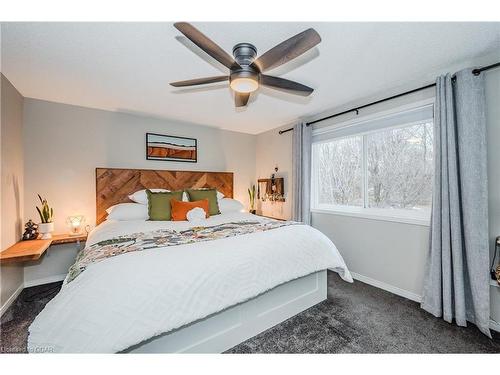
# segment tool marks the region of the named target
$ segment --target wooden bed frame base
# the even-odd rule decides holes
[[[163,335],[158,336],[128,349],[124,352],[137,353],[221,353],[319,303],[327,298],[327,271],[323,270],[283,284],[252,299],[179,329]]]

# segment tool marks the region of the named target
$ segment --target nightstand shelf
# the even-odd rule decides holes
[[[78,236],[71,236],[68,234],[54,234],[51,239],[43,240],[42,239],[22,241],[18,242],[0,253],[0,263],[17,263],[38,260],[51,245],[85,242],[87,237],[86,234]]]

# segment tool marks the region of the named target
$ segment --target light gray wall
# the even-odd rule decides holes
[[[410,293],[408,297],[418,298],[421,293],[423,278],[423,271],[426,259],[428,245],[429,227],[423,226],[336,215],[313,213],[312,220],[312,225],[327,235],[336,244],[351,272],[394,287]]]
[[[45,196],[54,208],[56,231],[66,231],[66,218],[71,215],[84,214],[88,223],[95,224],[95,167],[110,167],[185,170],[227,171],[234,172],[235,197],[248,205],[247,189],[255,179],[256,136],[221,130],[214,128],[145,117],[129,114],[92,109],[31,99],[26,99],[24,109],[25,181],[25,218],[36,218],[35,206],[37,202],[36,193]],[[145,158],[145,132],[148,132],[198,138],[198,163],[152,161]]]
[[[1,191],[0,195],[1,229],[1,250],[5,249],[19,240],[22,233],[23,223],[23,141],[22,137],[23,125],[23,98],[13,85],[1,73],[1,129],[0,134],[1,142]],[[1,265],[0,270],[0,307],[7,301],[23,283],[23,267],[18,265]]]

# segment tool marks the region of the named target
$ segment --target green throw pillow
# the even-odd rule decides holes
[[[149,220],[154,221],[171,221],[171,199],[182,200],[183,191],[163,192],[151,192],[150,190],[146,190],[148,201],[148,208]]]
[[[187,189],[186,191],[189,197],[189,201],[196,201],[206,199],[208,199],[209,203],[209,215],[211,216],[215,215],[220,214],[217,198],[217,189]]]

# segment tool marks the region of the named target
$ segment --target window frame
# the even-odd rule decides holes
[[[393,129],[402,128],[422,124],[421,120],[403,124],[393,125],[372,130],[356,132],[355,131],[348,135],[335,136],[335,130],[353,127],[373,121],[394,116],[400,113],[431,106],[434,113],[434,97],[407,105],[398,107],[387,111],[375,113],[361,117],[344,121],[325,127],[313,131],[313,135],[332,132],[332,136],[327,136],[320,140],[312,142],[311,163],[311,213],[328,214],[394,222],[419,225],[424,226],[430,226],[430,210],[421,211],[401,209],[382,208],[368,207],[368,175],[367,171],[368,157],[367,146],[368,148],[367,136],[371,134]],[[361,167],[362,171],[362,197],[363,207],[357,206],[325,204],[319,204],[317,194],[318,168],[314,168],[316,155],[315,149],[315,145],[351,137],[361,137],[362,163]]]

